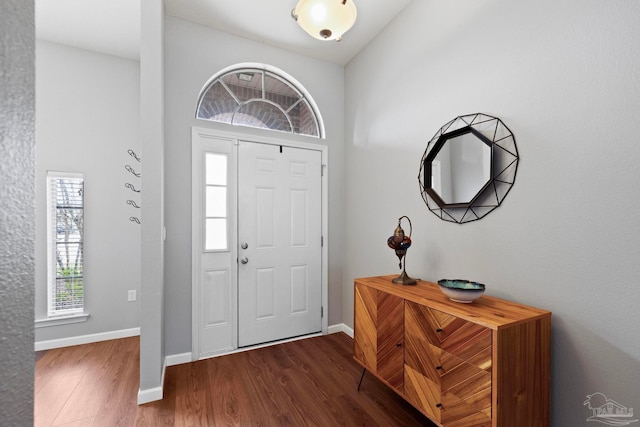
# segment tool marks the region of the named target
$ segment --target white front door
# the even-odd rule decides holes
[[[321,152],[312,150],[240,141],[238,149],[238,245],[238,345],[241,347],[318,332],[322,330],[321,265],[322,248],[321,223],[322,219],[321,188]]]
[[[192,128],[192,204],[192,308],[193,312],[192,355],[195,360],[229,352],[240,347],[304,335],[327,330],[327,318],[322,316],[322,305],[327,302],[326,247],[322,247],[322,235],[327,233],[326,204],[326,175],[322,176],[322,163],[326,162],[327,147],[306,143],[289,143],[281,147],[277,141],[264,139],[256,142],[239,141],[234,135],[200,128]]]

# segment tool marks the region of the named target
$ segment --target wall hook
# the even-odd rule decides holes
[[[129,183],[125,183],[125,187],[130,189],[135,192],[140,193],[140,190],[137,190],[133,185]]]
[[[129,165],[125,165],[125,169],[129,172],[133,174],[135,176],[139,178],[140,177],[140,173],[136,173],[134,169]]]
[[[141,160],[133,150],[129,149],[128,152],[128,154],[132,156],[134,158],[139,162],[141,161]]]

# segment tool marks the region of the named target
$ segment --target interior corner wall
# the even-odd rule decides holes
[[[34,365],[33,338],[34,273],[35,231],[34,190],[35,167],[35,54],[34,1],[12,0],[3,0],[0,4],[0,97],[0,196],[0,321],[0,416],[0,426],[33,426]]]
[[[640,180],[640,72],[640,3],[634,0],[600,1],[459,0],[455,2],[415,0],[346,68],[346,239],[344,319],[353,322],[353,278],[397,273],[397,259],[385,242],[402,214],[410,216],[413,226],[413,243],[407,254],[406,267],[409,275],[431,281],[446,278],[466,278],[487,284],[487,294],[552,310],[552,424],[556,426],[581,426],[594,412],[583,404],[589,395],[600,392],[623,406],[637,408],[640,401],[640,337],[636,329],[640,321],[640,295],[635,278],[640,277],[640,234],[638,184]],[[500,207],[479,221],[461,225],[442,221],[428,210],[421,198],[417,178],[421,158],[427,144],[440,127],[457,116],[479,112],[499,117],[514,133],[521,158],[514,186]]]
[[[130,183],[140,190],[140,180],[126,170],[125,165],[129,164],[139,172],[140,164],[127,153],[129,149],[139,153],[139,62],[44,41],[38,40],[36,44],[36,126],[38,150],[36,164],[36,319],[47,319],[47,248],[46,177],[48,171],[83,173],[84,180],[84,216],[85,232],[84,259],[85,311],[91,315],[86,322],[36,328],[36,342],[65,339],[139,328],[139,302],[128,302],[128,290],[140,291],[140,225],[128,219],[132,216],[140,217],[139,210],[128,204],[126,200],[132,200],[140,206],[140,195],[125,187],[125,183]]]
[[[257,135],[314,142],[316,139],[275,132],[203,121],[194,119],[198,96],[205,83],[218,71],[234,64],[248,62],[268,64],[284,71],[300,82],[316,101],[325,123],[326,139],[321,141],[329,147],[329,278],[329,325],[342,322],[342,267],[343,227],[344,113],[344,67],[295,54],[246,39],[234,36],[175,18],[166,16],[165,44],[166,144],[165,148],[166,166],[166,256],[165,311],[166,339],[165,348],[168,355],[191,352],[191,219],[191,126],[207,127],[247,135]]]

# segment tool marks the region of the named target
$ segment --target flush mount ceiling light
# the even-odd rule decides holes
[[[313,37],[320,40],[333,40],[340,41],[343,35],[354,25],[357,14],[357,10],[353,0],[299,0],[296,6],[291,12],[293,18],[303,30]]]

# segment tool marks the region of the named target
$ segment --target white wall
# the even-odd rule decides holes
[[[46,294],[46,174],[48,170],[84,173],[85,184],[85,246],[84,259],[85,311],[90,314],[88,322],[36,329],[36,342],[123,330],[140,326],[138,302],[127,302],[127,290],[140,290],[140,225],[130,221],[129,216],[140,216],[140,210],[125,204],[129,198],[140,205],[140,195],[124,187],[128,181],[140,190],[140,180],[125,170],[126,163],[140,173],[141,165],[126,152],[131,148],[140,155],[139,144],[139,62],[38,40],[36,47],[36,134],[37,139],[36,174],[36,319],[47,318]]]
[[[4,0],[0,4],[0,99],[0,203],[0,287],[0,382],[0,426],[31,426],[33,422],[34,362],[33,343],[34,260],[35,238],[34,186],[35,166],[35,64],[33,52],[35,48],[34,13],[34,1]]]
[[[167,233],[165,259],[165,319],[166,355],[177,354],[191,351],[191,140],[190,131],[192,126],[207,127],[252,135],[266,135],[288,139],[301,139],[308,142],[316,139],[196,120],[194,116],[198,94],[208,79],[220,70],[234,64],[245,62],[265,63],[281,69],[295,78],[304,86],[315,100],[324,118],[327,138],[323,142],[329,146],[329,325],[341,322],[342,302],[343,165],[344,135],[343,101],[344,81],[343,67],[294,54],[167,16],[165,23],[165,120],[166,142],[165,149],[166,221]]]
[[[587,395],[598,391],[628,407],[640,406],[640,292],[636,281],[640,274],[640,199],[637,185],[640,180],[640,3],[634,0],[600,1],[459,0],[454,2],[422,0],[413,1],[368,48],[346,67],[346,192],[347,234],[343,314],[345,322],[352,324],[353,277],[397,273],[397,259],[385,243],[401,215],[409,215],[413,223],[413,245],[408,252],[407,273],[431,281],[458,276],[486,283],[487,294],[553,310],[552,426],[582,426],[591,412],[583,404]],[[442,125],[459,115],[481,112],[500,117],[515,135],[521,158],[515,185],[500,208],[478,222],[461,225],[443,222],[427,210],[420,196],[417,178],[420,160],[428,141]]]

